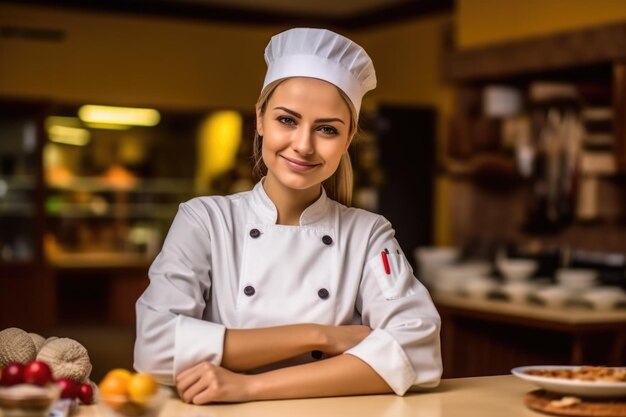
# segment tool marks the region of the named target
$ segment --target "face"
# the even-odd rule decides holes
[[[259,135],[263,136],[262,157],[268,169],[266,181],[277,182],[290,189],[305,190],[315,187],[328,178],[336,171],[342,156],[347,150],[350,143],[350,110],[335,86],[327,82],[312,78],[299,77],[288,79],[277,86],[266,105],[264,114],[257,110],[257,128]]]

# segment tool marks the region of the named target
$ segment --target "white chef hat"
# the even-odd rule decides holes
[[[272,82],[286,77],[310,77],[320,79],[332,83],[343,91],[351,101],[358,114],[363,95],[376,87],[376,76],[372,61],[363,48],[347,38],[325,29],[302,28],[295,28],[280,33],[272,37],[265,50],[265,58],[268,68],[262,89]]]

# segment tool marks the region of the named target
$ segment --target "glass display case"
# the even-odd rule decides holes
[[[159,114],[158,125],[151,126],[90,123],[76,117],[81,108],[54,106],[45,121],[47,138],[43,151],[43,163],[45,183],[45,201],[46,231],[43,238],[46,258],[55,267],[83,267],[140,266],[148,264],[158,252],[179,204],[201,191],[196,186],[198,129],[205,115],[197,114]]]

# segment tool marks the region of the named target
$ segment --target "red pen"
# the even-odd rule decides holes
[[[382,251],[381,254],[384,268],[387,275],[390,275],[391,272],[389,263],[387,255],[388,254],[384,251]]]

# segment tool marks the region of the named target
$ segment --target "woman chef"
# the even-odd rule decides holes
[[[393,392],[402,396],[408,389],[437,386],[442,371],[439,341],[440,318],[426,290],[415,277],[395,238],[391,224],[382,216],[350,207],[352,171],[347,150],[355,133],[362,96],[377,85],[372,61],[359,45],[331,31],[316,29],[292,29],[274,36],[264,52],[268,68],[260,98],[256,106],[257,126],[255,149],[256,166],[265,175],[253,190],[232,195],[195,198],[181,205],[161,250],[150,269],[150,285],[137,302],[136,370],[151,373],[165,383],[175,384],[183,401],[196,404]]]

